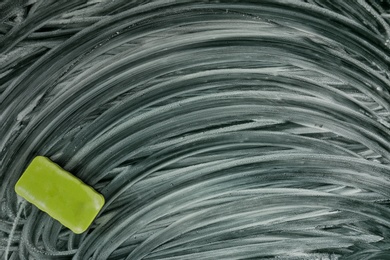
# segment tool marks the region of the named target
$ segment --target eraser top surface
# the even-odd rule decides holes
[[[104,197],[89,186],[85,184],[79,179],[63,169],[46,157],[40,156],[36,156],[32,161],[15,185],[15,189],[16,193],[45,212],[65,226],[72,230],[73,232],[78,234],[84,232],[90,225],[104,204]]]

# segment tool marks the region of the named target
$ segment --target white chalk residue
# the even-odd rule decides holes
[[[342,260],[388,259],[390,252],[390,91],[389,66],[390,1],[241,0],[194,0],[172,1],[83,0],[49,1],[5,0],[0,6],[0,259],[101,259],[152,260],[235,259]],[[45,155],[102,193],[107,203],[86,234],[76,235],[30,204],[20,207],[13,187],[28,163],[35,155]]]

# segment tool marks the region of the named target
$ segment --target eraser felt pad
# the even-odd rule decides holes
[[[104,204],[104,197],[89,186],[85,184],[79,179],[63,169],[46,157],[40,156],[36,156],[19,179],[15,186],[16,193],[43,211],[47,213],[62,224],[78,234],[84,232],[90,225]]]

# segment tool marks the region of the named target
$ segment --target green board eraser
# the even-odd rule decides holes
[[[16,193],[29,202],[33,204],[41,210],[45,212],[75,233],[79,234],[85,231],[90,225],[104,204],[104,197],[92,188],[70,173],[66,171],[46,157],[38,156],[33,159],[16,184],[15,189]]]

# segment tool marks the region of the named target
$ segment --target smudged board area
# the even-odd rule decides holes
[[[389,117],[390,1],[359,0],[355,1],[285,1],[279,0],[247,1],[110,1],[100,0],[82,1],[8,0],[0,3],[0,200],[0,257],[14,259],[331,259],[388,259],[390,252],[390,122]],[[88,232],[77,236],[31,205],[23,203],[16,197],[13,187],[30,160],[37,155],[45,155],[100,191],[108,202]]]

